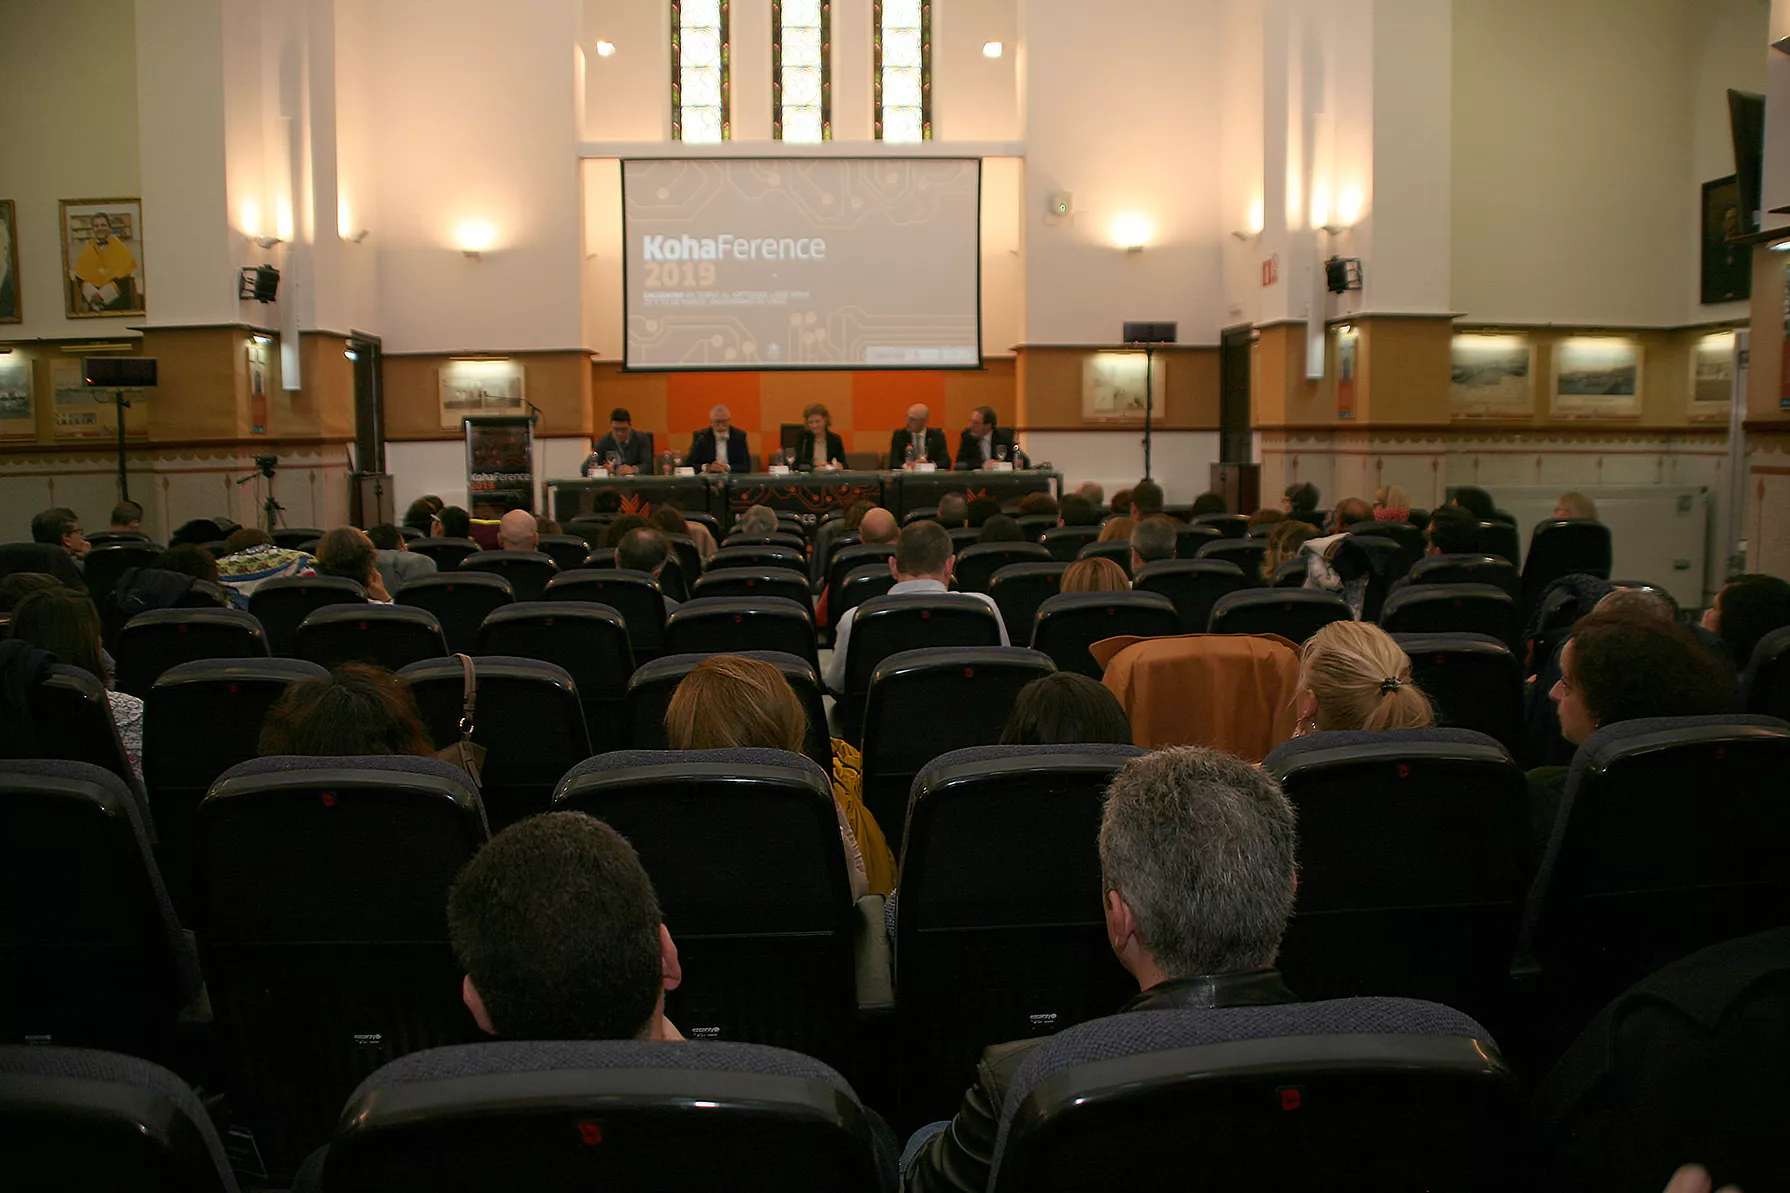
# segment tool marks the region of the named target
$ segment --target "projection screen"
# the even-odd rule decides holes
[[[713,160],[629,160],[622,162],[625,262],[626,367],[636,369],[718,370],[977,367],[980,363],[979,238],[979,159],[717,159]]]

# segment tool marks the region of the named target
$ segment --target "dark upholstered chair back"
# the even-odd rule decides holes
[[[473,656],[478,687],[473,740],[488,749],[481,775],[480,792],[494,831],[524,817],[548,810],[554,786],[567,769],[591,754],[580,694],[570,673],[560,666],[528,657]],[[456,659],[448,658],[413,664],[399,674],[412,690],[436,748],[444,748],[459,740],[464,684],[462,664]]]
[[[119,777],[133,791],[139,789],[134,770],[127,759],[105,689],[99,680],[85,670],[61,664],[53,664],[47,677],[31,689],[28,697],[37,740],[37,757],[83,762],[101,767]]]
[[[802,603],[774,596],[750,598],[700,598],[684,603],[667,619],[665,634],[666,653],[732,653],[743,650],[774,650],[797,655],[819,668],[815,628],[809,611]]]
[[[1413,565],[1407,576],[1411,584],[1443,584],[1476,583],[1495,585],[1516,600],[1521,594],[1520,573],[1510,561],[1496,555],[1459,553],[1433,556],[1421,559]]]
[[[1119,565],[1129,579],[1132,574],[1132,552],[1128,539],[1118,541],[1097,541],[1082,547],[1077,556],[1078,560],[1093,558],[1106,558]]]
[[[582,704],[592,752],[602,752],[626,745],[624,697],[634,664],[627,626],[620,613],[608,606],[579,601],[522,602],[491,612],[476,638],[478,655],[530,658],[557,665],[571,675]]]
[[[958,551],[952,577],[961,591],[989,593],[994,576],[1002,567],[1023,563],[1049,563],[1053,558],[1047,549],[1035,542],[991,542],[966,545]]]
[[[346,605],[325,606],[308,614],[293,636],[293,655],[329,668],[350,662],[368,663],[394,672],[413,662],[442,657],[449,652],[439,621],[428,610],[408,605],[366,603],[360,606]]]
[[[1549,519],[1537,524],[1532,533],[1528,551],[1523,561],[1522,578],[1525,609],[1532,609],[1549,584],[1563,575],[1581,573],[1608,580],[1611,574],[1613,551],[1611,534],[1608,526],[1593,520],[1569,519]]]
[[[1021,647],[937,647],[898,652],[885,658],[875,669],[866,703],[863,731],[863,797],[893,851],[899,856],[909,792],[914,776],[940,754],[966,747],[996,744],[1021,688],[1056,669],[1047,655]]]
[[[1179,617],[1181,633],[1204,633],[1208,627],[1212,607],[1222,595],[1256,585],[1256,579],[1245,575],[1240,566],[1227,560],[1179,558],[1147,562],[1134,579],[1134,590],[1158,594],[1171,600]]]
[[[1061,593],[1046,600],[1039,608],[1032,638],[1032,647],[1047,654],[1059,669],[1099,678],[1103,671],[1088,649],[1093,643],[1116,636],[1133,635],[1148,637],[1173,635],[1180,632],[1180,617],[1169,598],[1152,592],[1123,591],[1109,592]]]
[[[97,607],[103,610],[115,584],[125,572],[136,567],[152,567],[162,553],[160,549],[145,541],[120,541],[112,543],[94,545],[82,562],[81,575]]]
[[[1051,513],[1017,515],[1016,520],[1026,541],[1037,542],[1046,530],[1058,524],[1058,515]]]
[[[590,550],[590,543],[582,536],[571,534],[544,534],[538,536],[537,550],[551,558],[561,572],[581,567]]]
[[[1049,553],[1051,558],[1064,562],[1074,562],[1082,547],[1097,540],[1101,528],[1097,525],[1052,526],[1041,533],[1040,542]]]
[[[266,658],[270,651],[261,625],[251,614],[235,609],[158,609],[138,614],[124,626],[117,645],[117,688],[144,698],[158,677],[172,666],[196,659],[229,658]]]
[[[80,1048],[0,1046],[0,1155],[4,1155],[7,1186],[18,1193],[43,1193],[58,1189],[180,1190],[186,1193],[236,1193],[237,1187],[216,1128],[192,1089],[172,1071],[135,1056]]]
[[[171,1057],[176,1014],[199,990],[198,966],[160,879],[133,793],[112,773],[86,763],[49,760],[0,761],[0,890],[9,909],[0,932],[0,959],[10,997],[0,1002],[0,1030],[6,1043],[34,1042],[112,1048],[159,1058]]]
[[[457,570],[489,572],[503,576],[510,581],[518,601],[542,600],[547,585],[560,570],[553,557],[541,551],[492,550],[477,552],[460,560]]]
[[[1519,566],[1521,561],[1520,539],[1514,524],[1498,520],[1478,523],[1478,552],[1507,560],[1514,567]]]
[[[1523,681],[1521,660],[1508,646],[1494,638],[1478,634],[1397,634],[1391,635],[1412,661],[1412,673],[1420,690],[1431,700],[1438,726],[1476,730],[1497,740],[1517,758],[1523,741]]]
[[[694,1041],[675,1043],[632,1041],[500,1041],[418,1052],[374,1072],[348,1102],[322,1168],[321,1188],[329,1193],[362,1193],[399,1188],[458,1190],[513,1188],[539,1193],[572,1193],[593,1188],[644,1190],[722,1189],[767,1193],[809,1188],[894,1193],[894,1158],[844,1078],[823,1063],[792,1052],[758,1045]]]
[[[1214,603],[1208,627],[1212,633],[1277,634],[1301,644],[1319,629],[1333,621],[1353,619],[1347,602],[1338,594],[1314,589],[1281,589],[1253,588],[1226,594]]]
[[[896,581],[885,562],[879,561],[857,567],[848,572],[840,585],[832,590],[828,603],[828,621],[836,626],[846,611],[874,598],[886,595]]]
[[[631,645],[637,661],[653,657],[664,651],[664,629],[666,614],[663,591],[650,572],[612,567],[602,568],[587,567],[557,574],[547,586],[542,599],[557,601],[586,601],[610,606],[621,615],[628,629]]]
[[[846,577],[852,570],[874,564],[888,572],[887,560],[894,556],[894,545],[889,543],[866,544],[854,541],[836,548],[824,573],[827,585],[836,597]],[[829,628],[837,627],[840,613],[829,600]]]
[[[1059,593],[1061,577],[1068,564],[1053,560],[1046,562],[1017,563],[1005,565],[995,573],[987,590],[999,607],[1011,642],[1029,644],[1038,610],[1046,599]]]
[[[1231,562],[1240,568],[1253,581],[1261,575],[1261,565],[1266,556],[1267,544],[1263,539],[1246,537],[1214,539],[1202,545],[1195,554],[1197,559]]]
[[[1234,513],[1223,513],[1202,515],[1192,520],[1191,525],[1210,527],[1226,538],[1239,539],[1247,537],[1249,520],[1247,515]]]
[[[423,576],[405,582],[393,596],[397,605],[425,609],[434,615],[440,624],[449,652],[472,653],[479,629],[488,613],[514,602],[514,592],[508,580],[492,573],[472,571],[464,572],[453,571]]]
[[[1574,1028],[1628,985],[1667,962],[1718,941],[1790,922],[1790,802],[1784,798],[1785,776],[1790,773],[1790,723],[1738,713],[1730,716],[1636,719],[1601,728],[1578,747],[1542,865],[1528,896],[1522,946],[1540,961],[1563,1022]]]
[[[952,1114],[966,1074],[985,1046],[1055,1031],[1116,1010],[1135,992],[1135,983],[1112,956],[1105,930],[1097,839],[1104,793],[1112,776],[1128,759],[1146,752],[1130,745],[985,746],[954,751],[932,760],[913,782],[897,909],[897,1020],[902,1118],[924,1121]]]
[[[1476,583],[1452,584],[1427,583],[1410,585],[1388,597],[1380,612],[1379,624],[1391,633],[1476,633],[1493,637],[1514,649],[1519,645],[1524,629],[1522,616],[1516,602],[1503,590],[1492,585]]]
[[[1328,1002],[1121,1014],[1082,1024],[1037,1047],[1014,1077],[997,1139],[990,1188],[998,1193],[1053,1193],[1149,1179],[1166,1171],[1198,1172],[1206,1187],[1321,1188],[1352,1193],[1410,1193],[1441,1188],[1489,1193],[1511,1186],[1521,1150],[1521,1112],[1516,1080],[1482,1026],[1446,1006],[1395,998],[1362,998]]]
[[[467,774],[432,758],[272,756],[244,763],[225,773],[198,807],[194,923],[229,1071],[233,1116],[253,1132],[273,1172],[289,1173],[306,1152],[326,1139],[336,1111],[358,1081],[380,1065],[415,1049],[471,1039],[477,1030],[459,1000],[460,973],[448,942],[445,901],[455,875],[488,837],[477,791]]]
[[[765,596],[773,596],[791,600],[812,611],[812,593],[806,576],[799,570],[782,567],[731,567],[698,576],[691,593],[694,598],[712,597],[754,599]]]
[[[667,655],[639,666],[629,680],[626,694],[629,747],[638,750],[662,750],[670,748],[664,719],[677,686],[708,654]],[[831,746],[818,671],[810,662],[788,652],[764,651],[741,651],[732,653],[774,664],[795,691],[808,714],[807,738],[802,752],[830,775],[833,767]]]
[[[760,543],[734,546],[723,546],[710,557],[705,566],[706,573],[731,567],[780,567],[800,570],[807,566],[801,548],[786,544]]]
[[[451,572],[458,569],[462,561],[482,549],[479,543],[470,538],[426,537],[407,543],[407,549],[427,556],[436,562],[438,572]]]
[[[1279,965],[1301,997],[1323,998],[1375,993],[1431,998],[1484,1015],[1497,1010],[1515,943],[1528,862],[1525,778],[1502,745],[1485,735],[1459,728],[1375,731],[1322,731],[1294,739],[1269,754],[1263,765],[1279,779],[1299,814],[1300,880],[1294,919],[1282,944]]]
[[[293,654],[296,632],[306,617],[315,610],[333,604],[365,604],[365,591],[358,582],[342,577],[310,576],[306,577],[280,577],[259,583],[250,595],[248,611],[259,620],[267,637],[269,651],[276,656],[289,657]]]
[[[1185,524],[1175,527],[1176,541],[1176,558],[1190,560],[1197,558],[1199,549],[1207,543],[1226,537],[1218,528],[1206,525]]]
[[[1745,710],[1750,713],[1790,720],[1790,626],[1770,632],[1756,644],[1743,679]]]

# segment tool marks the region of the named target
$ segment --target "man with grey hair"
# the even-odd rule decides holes
[[[1122,1008],[1123,1013],[1296,1002],[1273,966],[1293,904],[1295,887],[1295,813],[1276,780],[1260,767],[1214,749],[1181,746],[1134,758],[1116,775],[1109,789],[1099,835],[1107,934],[1117,960],[1137,981],[1141,992]],[[920,1129],[911,1145],[902,1188],[920,1193],[985,1190],[1001,1112],[1012,1081],[1038,1038],[988,1047],[954,1120]]]
[[[699,471],[744,473],[752,471],[752,460],[745,431],[731,427],[731,412],[727,406],[717,405],[711,409],[709,426],[697,432],[686,455],[686,464]]]
[[[1129,537],[1132,550],[1132,572],[1134,577],[1146,563],[1176,558],[1176,534],[1173,523],[1165,517],[1150,516],[1137,523]]]
[[[1078,486],[1076,493],[1096,506],[1103,506],[1105,503],[1104,488],[1099,482],[1087,481]]]
[[[904,426],[893,432],[887,466],[892,469],[900,469],[909,464],[925,461],[943,467],[949,467],[946,439],[943,430],[927,426],[931,411],[925,404],[915,403],[907,411]]]
[[[765,505],[754,505],[749,507],[742,513],[735,526],[737,532],[754,537],[768,536],[777,532],[780,524],[775,512]]]

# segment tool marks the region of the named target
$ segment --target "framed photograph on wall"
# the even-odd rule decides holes
[[[13,200],[0,200],[0,323],[16,323],[22,321],[21,298],[18,269],[18,248],[15,204]]]
[[[1733,243],[1731,238],[1741,234],[1745,226],[1740,210],[1740,190],[1735,174],[1702,183],[1700,298],[1702,305],[1750,299],[1752,258],[1750,245]]]
[[[1145,417],[1145,396],[1146,374],[1153,396],[1153,410],[1156,417],[1162,417],[1165,408],[1167,364],[1166,354],[1157,354],[1147,369],[1145,353],[1139,351],[1101,351],[1083,357],[1082,382],[1082,417],[1084,422],[1143,422]]]
[[[141,205],[139,198],[60,200],[61,230],[66,315],[73,318],[143,315],[147,307]]]
[[[442,429],[460,431],[462,417],[520,415],[526,413],[525,367],[521,362],[508,359],[451,361],[439,371],[440,420]]]
[[[1530,418],[1534,409],[1534,347],[1525,335],[1472,332],[1456,334],[1452,339],[1451,354],[1452,378],[1449,413],[1452,419],[1507,418]]]
[[[0,439],[36,439],[35,410],[33,395],[33,361],[20,353],[14,352],[0,357]]]
[[[1637,340],[1616,336],[1573,336],[1557,342],[1553,348],[1553,382],[1550,409],[1551,417],[1563,419],[1638,419],[1641,414],[1641,346]]]
[[[1691,345],[1691,397],[1688,416],[1691,421],[1727,421],[1731,408],[1736,337],[1733,331],[1712,332],[1697,338]]]

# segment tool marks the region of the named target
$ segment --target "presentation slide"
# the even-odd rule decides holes
[[[980,364],[979,239],[980,161],[973,159],[624,160],[626,366],[639,369],[898,368],[976,367]]]

